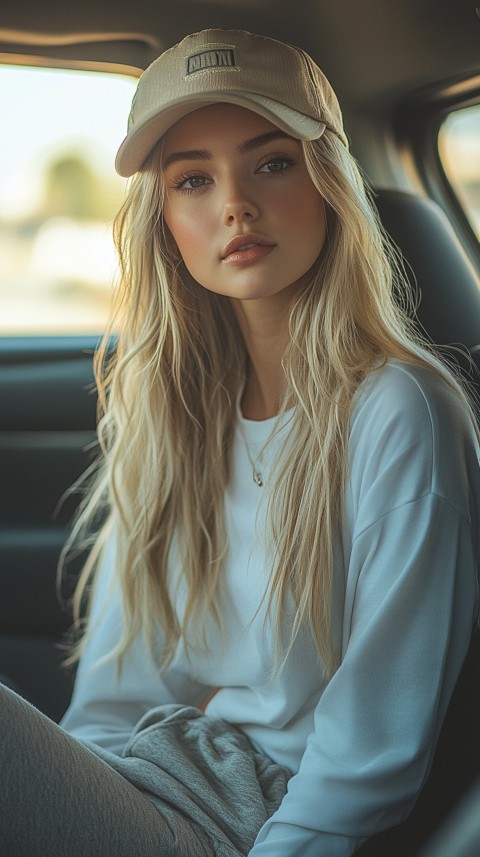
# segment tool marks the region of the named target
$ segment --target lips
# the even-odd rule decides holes
[[[259,248],[257,252],[262,255],[269,249],[272,249],[275,245],[273,242],[261,235],[253,233],[238,235],[231,239],[224,248],[222,255],[222,261],[226,261],[236,259],[240,260],[244,255],[245,258],[255,255],[256,248]]]

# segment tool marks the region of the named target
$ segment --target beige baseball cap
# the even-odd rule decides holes
[[[118,151],[115,164],[117,172],[126,178],[138,171],[157,142],[174,123],[192,111],[219,102],[237,104],[254,111],[297,139],[312,140],[319,138],[327,128],[334,132],[348,148],[348,143],[343,127],[341,111],[335,94],[325,75],[303,50],[270,38],[243,31],[209,29],[188,36],[158,57],[141,75],[133,101],[128,124],[128,132]]]

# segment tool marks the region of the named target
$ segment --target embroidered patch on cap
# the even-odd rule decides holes
[[[234,48],[225,47],[205,50],[191,55],[186,58],[186,77],[201,71],[210,70],[232,68],[236,68]]]

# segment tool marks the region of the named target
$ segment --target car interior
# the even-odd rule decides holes
[[[371,190],[382,224],[401,253],[403,264],[417,296],[416,322],[434,343],[454,355],[475,398],[480,390],[480,124],[477,113],[476,179],[468,179],[477,208],[469,209],[439,155],[439,136],[449,117],[477,108],[480,103],[480,11],[471,0],[335,0],[170,0],[105,3],[13,2],[6,0],[0,8],[0,90],[2,101],[14,100],[18,117],[28,109],[6,81],[6,71],[15,66],[136,77],[162,51],[193,31],[211,27],[245,29],[296,44],[309,52],[330,79],[342,105],[348,138]],[[91,358],[102,334],[102,324],[77,331],[1,325],[15,282],[9,282],[8,257],[0,255],[0,346],[0,679],[57,721],[68,705],[75,676],[63,664],[72,617],[69,600],[82,557],[71,563],[60,594],[57,584],[57,565],[82,493],[71,489],[95,455],[96,402]],[[480,823],[473,838],[477,845],[465,845],[464,831],[480,813],[478,783],[480,776],[480,640],[476,633],[452,699],[431,772],[410,818],[397,828],[371,838],[357,853],[363,857],[419,857],[439,830],[450,836],[450,857],[480,856]],[[13,124],[4,124],[0,149],[7,161],[16,145]],[[0,202],[0,248],[9,228]],[[430,845],[429,857],[443,857],[439,846]],[[92,126],[100,121],[98,105],[90,118]],[[117,117],[126,130],[127,113]],[[464,802],[465,813],[453,812]],[[39,133],[33,122],[31,137]]]

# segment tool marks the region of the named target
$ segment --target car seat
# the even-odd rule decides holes
[[[474,368],[469,365],[468,354],[480,368],[480,285],[478,275],[459,241],[449,220],[441,208],[431,200],[398,190],[381,190],[376,193],[374,200],[384,227],[403,257],[406,274],[412,286],[420,292],[420,301],[416,314],[420,329],[436,344],[442,346],[460,346],[464,353],[453,351],[462,369],[469,373],[469,380],[478,387],[480,378]]]
[[[480,376],[477,368],[480,364],[480,289],[477,275],[444,212],[433,201],[396,190],[377,191],[375,201],[384,227],[402,254],[408,279],[419,289],[420,302],[416,314],[418,324],[431,340],[442,346],[460,346],[463,351],[455,352],[459,365],[473,392],[480,401]],[[360,857],[415,857],[434,832],[480,776],[480,632],[473,633],[471,645],[455,688],[440,736],[431,772],[411,814],[405,822],[368,840],[355,854]],[[427,856],[435,857],[434,844]]]

